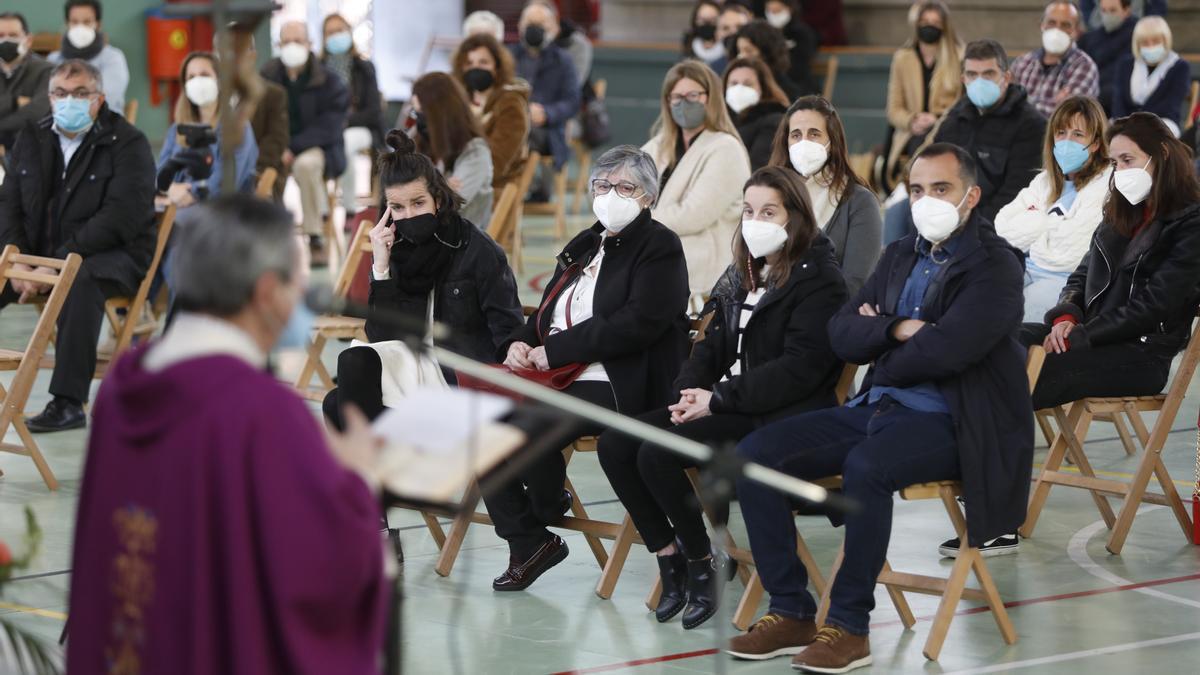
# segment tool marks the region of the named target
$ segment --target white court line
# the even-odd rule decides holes
[[[1176,636],[1147,640],[1079,651],[1045,657],[950,672],[945,675],[978,675],[1063,662],[1078,659],[1118,653],[1200,639],[1200,631]]]
[[[1123,586],[1136,583],[1113,573],[1091,559],[1087,551],[1087,542],[1099,531],[1107,528],[1103,520],[1100,520],[1076,532],[1072,537],[1067,548],[1070,559],[1086,572],[1110,584],[1117,586]],[[1200,609],[1200,601],[1179,597],[1159,590],[1155,588],[1145,587],[1131,590],[1159,599]],[[1149,506],[1139,509],[1138,514],[1161,508],[1166,508],[1161,506]]]

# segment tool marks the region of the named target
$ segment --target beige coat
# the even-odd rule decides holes
[[[689,274],[689,285],[693,294],[708,294],[731,260],[731,241],[742,216],[742,189],[751,174],[748,155],[740,139],[725,132],[708,130],[697,136],[676,167],[652,211],[653,218],[677,233],[683,245]],[[665,158],[658,155],[661,136],[655,136],[641,148],[655,159],[660,176],[666,166]]]
[[[904,148],[911,137],[910,124],[913,118],[922,111],[923,97],[923,83],[922,66],[916,50],[910,45],[895,51],[891,65],[886,112],[889,123],[895,129],[887,164],[888,176],[892,172]],[[943,64],[939,62],[935,66],[930,85],[929,112],[940,118],[958,99],[962,89],[961,84],[949,90],[938,86]]]

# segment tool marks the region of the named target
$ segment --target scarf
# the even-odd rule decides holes
[[[351,87],[351,75],[354,57],[347,52],[346,54],[327,54],[325,58],[325,64],[327,68],[340,77],[347,88]]]
[[[420,244],[397,236],[391,251],[391,258],[396,284],[405,296],[394,309],[414,317],[425,318],[427,314],[429,297],[436,283],[444,279],[455,254],[467,244],[469,235],[466,221],[455,214],[441,221],[432,238]]]
[[[61,43],[60,52],[63,60],[72,59],[78,59],[90,61],[96,57],[106,45],[106,37],[103,32],[97,31],[96,36],[92,43],[85,48],[81,49],[77,48],[64,36]]]
[[[1130,96],[1135,105],[1142,106],[1158,87],[1167,74],[1180,57],[1175,51],[1171,51],[1154,69],[1151,73],[1147,64],[1142,58],[1135,59],[1135,61],[1130,81]]]

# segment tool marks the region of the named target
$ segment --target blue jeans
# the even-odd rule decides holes
[[[844,560],[831,590],[831,605],[827,621],[859,636],[869,633],[869,614],[875,605],[874,590],[885,560],[891,531],[894,492],[915,483],[958,478],[959,464],[953,421],[949,414],[919,412],[900,405],[885,395],[877,404],[817,410],[771,424],[747,436],[737,448],[743,458],[809,481],[842,474],[844,494],[862,507],[845,519]],[[808,575],[796,552],[795,525],[790,498],[779,492],[744,479],[737,484],[738,495],[758,573],[770,597],[770,611],[798,619],[811,619],[816,614],[816,602],[807,587]]]
[[[1056,306],[1063,288],[1069,276],[1069,272],[1053,272],[1040,267],[1028,259],[1026,265],[1024,294],[1025,302],[1024,322],[1042,323],[1047,312]]]
[[[883,244],[885,247],[893,242],[903,238],[916,230],[911,217],[911,202],[908,198],[893,205],[886,210],[884,216]]]

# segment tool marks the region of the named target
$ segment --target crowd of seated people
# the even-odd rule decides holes
[[[444,322],[470,357],[553,386],[564,393],[693,440],[735,446],[738,456],[806,480],[842,475],[845,495],[867,507],[845,518],[845,551],[822,626],[796,546],[793,504],[782,493],[744,479],[736,487],[758,574],[770,598],[767,614],[727,646],[733,657],[757,660],[789,655],[797,669],[839,673],[871,663],[869,620],[891,533],[893,493],[914,482],[962,480],[969,544],[991,555],[1017,552],[1032,468],[1033,411],[1086,397],[1158,394],[1187,341],[1200,299],[1200,192],[1185,104],[1192,75],[1155,1],[1049,2],[1040,16],[1040,47],[1017,56],[988,36],[966,36],[946,1],[912,2],[906,41],[890,58],[882,186],[859,174],[844,117],[811,75],[817,49],[846,42],[839,2],[701,0],[692,7],[679,58],[662,76],[655,123],[637,141],[597,152],[586,177],[592,223],[558,241],[536,308],[524,314],[506,251],[487,234],[496,199],[521,176],[531,151],[549,160],[522,200],[546,201],[550,176],[572,160],[571,132],[595,69],[587,33],[560,16],[556,2],[529,0],[510,26],[489,11],[468,15],[448,70],[416,76],[403,125],[387,131],[375,67],[355,42],[356,27],[339,13],[323,18],[318,46],[306,21],[282,21],[259,105],[241,125],[238,145],[214,145],[207,177],[185,164],[159,192],[155,173],[189,150],[189,124],[219,128],[229,100],[216,54],[192,51],[179,69],[181,92],[156,163],[147,137],[120,114],[129,76],[124,56],[102,33],[99,1],[68,0],[62,48],[45,61],[36,55],[24,16],[0,12],[0,136],[7,176],[0,188],[0,243],[51,258],[78,252],[84,261],[60,317],[49,403],[26,423],[36,433],[84,427],[107,298],[133,293],[152,260],[156,208],[210,215],[228,207],[219,176],[232,163],[236,192],[251,193],[266,168],[278,171],[273,199],[293,180],[301,197],[298,222],[315,266],[325,257],[333,180],[348,219],[361,208],[356,156],[372,152],[377,195],[369,231],[367,342],[346,347],[337,357],[337,386],[323,398],[327,425],[343,432],[387,409],[389,372],[405,366],[392,345],[404,337],[395,316]],[[600,466],[658,567],[662,588],[655,619],[695,629],[715,615],[730,560],[708,533],[687,472],[698,465],[605,426],[579,421],[554,443],[595,435]],[[571,505],[563,455],[549,452],[483,497],[497,535],[509,548],[509,564],[492,582],[495,591],[523,591],[568,556],[567,542],[551,531]],[[868,366],[861,387],[840,405],[834,390],[845,363]],[[19,279],[3,288],[0,306],[36,299],[46,287]],[[1032,396],[1023,364],[1032,344],[1049,352]],[[689,343],[689,318],[706,320],[703,339]],[[937,549],[956,557],[964,543],[953,537]],[[459,386],[459,374],[444,370],[447,386]]]

